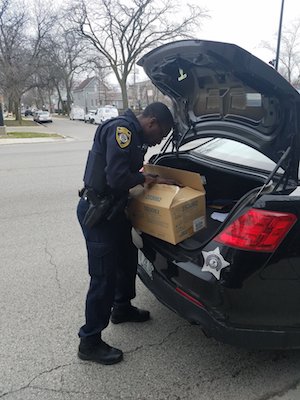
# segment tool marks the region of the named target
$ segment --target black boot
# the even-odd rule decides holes
[[[78,351],[78,357],[83,360],[91,361],[106,365],[114,364],[120,362],[123,358],[123,354],[121,350],[112,347],[105,343],[101,338],[92,336],[94,337],[89,337],[81,338]]]
[[[129,304],[130,305],[122,306],[114,306],[111,316],[111,321],[112,323],[117,324],[125,322],[144,322],[150,319],[150,312],[145,310],[139,309]]]

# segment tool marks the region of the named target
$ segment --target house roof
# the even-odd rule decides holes
[[[119,92],[120,91],[119,86],[120,85],[111,85],[110,84],[111,88],[104,82],[103,81],[99,82],[99,78],[98,78],[95,76],[94,76],[90,78],[87,78],[80,83],[79,85],[74,88],[73,92],[78,92],[82,91],[88,87],[91,83],[92,81],[96,80],[98,86],[100,84],[101,89],[102,91],[104,87],[105,89],[106,90],[111,90],[111,89],[115,91],[115,90]]]
[[[96,78],[94,77],[90,77],[92,78],[87,78],[78,85],[74,90],[74,91],[78,91],[82,90],[89,85],[90,82]]]

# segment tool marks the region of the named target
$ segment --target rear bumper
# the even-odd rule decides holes
[[[293,349],[300,348],[300,329],[263,329],[256,327],[248,328],[239,327],[226,324],[222,321],[217,320],[203,307],[196,305],[176,291],[176,288],[171,285],[159,274],[154,270],[152,274],[152,279],[139,264],[138,269],[138,275],[147,288],[154,294],[159,301],[185,319],[192,323],[199,324],[206,334],[213,337],[218,341],[235,346],[252,349]]]

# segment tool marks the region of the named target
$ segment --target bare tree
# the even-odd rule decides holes
[[[198,6],[186,7],[186,16],[179,12],[179,2],[175,0],[163,0],[159,1],[149,0],[74,0],[71,5],[71,10],[69,17],[75,25],[80,36],[92,44],[97,51],[105,58],[108,64],[112,69],[120,86],[122,92],[123,108],[128,107],[127,86],[127,79],[133,68],[136,61],[145,51],[165,42],[181,38],[191,37],[195,28],[199,29],[202,19],[208,16],[206,11]]]
[[[288,81],[295,85],[299,84],[300,66],[300,19],[290,24],[289,28],[286,28],[282,37],[281,52],[280,60],[282,65],[281,67],[282,69],[281,71]]]
[[[105,104],[110,102],[109,97],[110,92],[111,94],[111,84],[108,78],[112,71],[110,65],[108,65],[104,58],[101,54],[97,53],[95,55],[95,50],[91,47],[89,57],[87,54],[87,60],[88,64],[87,73],[90,75],[95,76],[98,82],[98,88],[99,92],[98,99],[99,106],[104,99],[104,104]]]
[[[10,0],[1,0],[0,3],[0,19],[2,16],[6,11],[8,7],[9,1]]]
[[[48,51],[45,52],[45,59],[47,62],[45,68],[47,72],[49,81],[55,88],[58,94],[61,103],[63,103],[61,91],[62,87],[66,92],[65,112],[69,115],[72,102],[72,91],[74,88],[74,78],[83,71],[88,63],[88,61],[85,56],[85,50],[86,44],[82,41],[78,40],[78,36],[71,30],[62,24],[60,24],[57,31],[51,38],[48,44]]]
[[[7,0],[2,3],[0,15],[0,72],[1,80],[0,78],[2,92],[8,96],[10,102],[11,104],[16,96],[16,93],[19,92],[18,83],[15,77],[16,73],[16,65],[22,56],[20,47],[22,38],[20,33],[26,23],[26,16],[24,11],[19,11],[16,15],[11,9],[11,2]]]
[[[289,26],[284,28],[281,37],[281,42],[279,58],[280,62],[279,67],[279,72],[291,83],[295,86],[298,86],[300,82],[300,20],[296,20],[289,24]],[[276,54],[276,46],[267,42],[262,42],[262,46],[267,49]]]
[[[41,60],[40,56],[44,40],[53,26],[54,22],[54,18],[49,7],[45,13],[46,4],[36,3],[29,14],[28,7],[15,0],[4,0],[0,9],[0,79],[2,90],[9,99],[9,105],[13,110],[17,120],[21,121],[20,106],[21,96],[28,90],[36,85],[36,72],[39,67]]]

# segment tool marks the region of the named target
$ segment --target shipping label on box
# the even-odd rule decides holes
[[[176,244],[191,236],[196,232],[205,227],[205,191],[202,184],[201,177],[198,173],[153,165],[145,165],[145,172],[159,175],[164,178],[174,179],[180,186],[174,185],[156,184],[146,189],[136,197],[131,200],[129,207],[129,216],[134,227],[144,232],[173,244]]]

